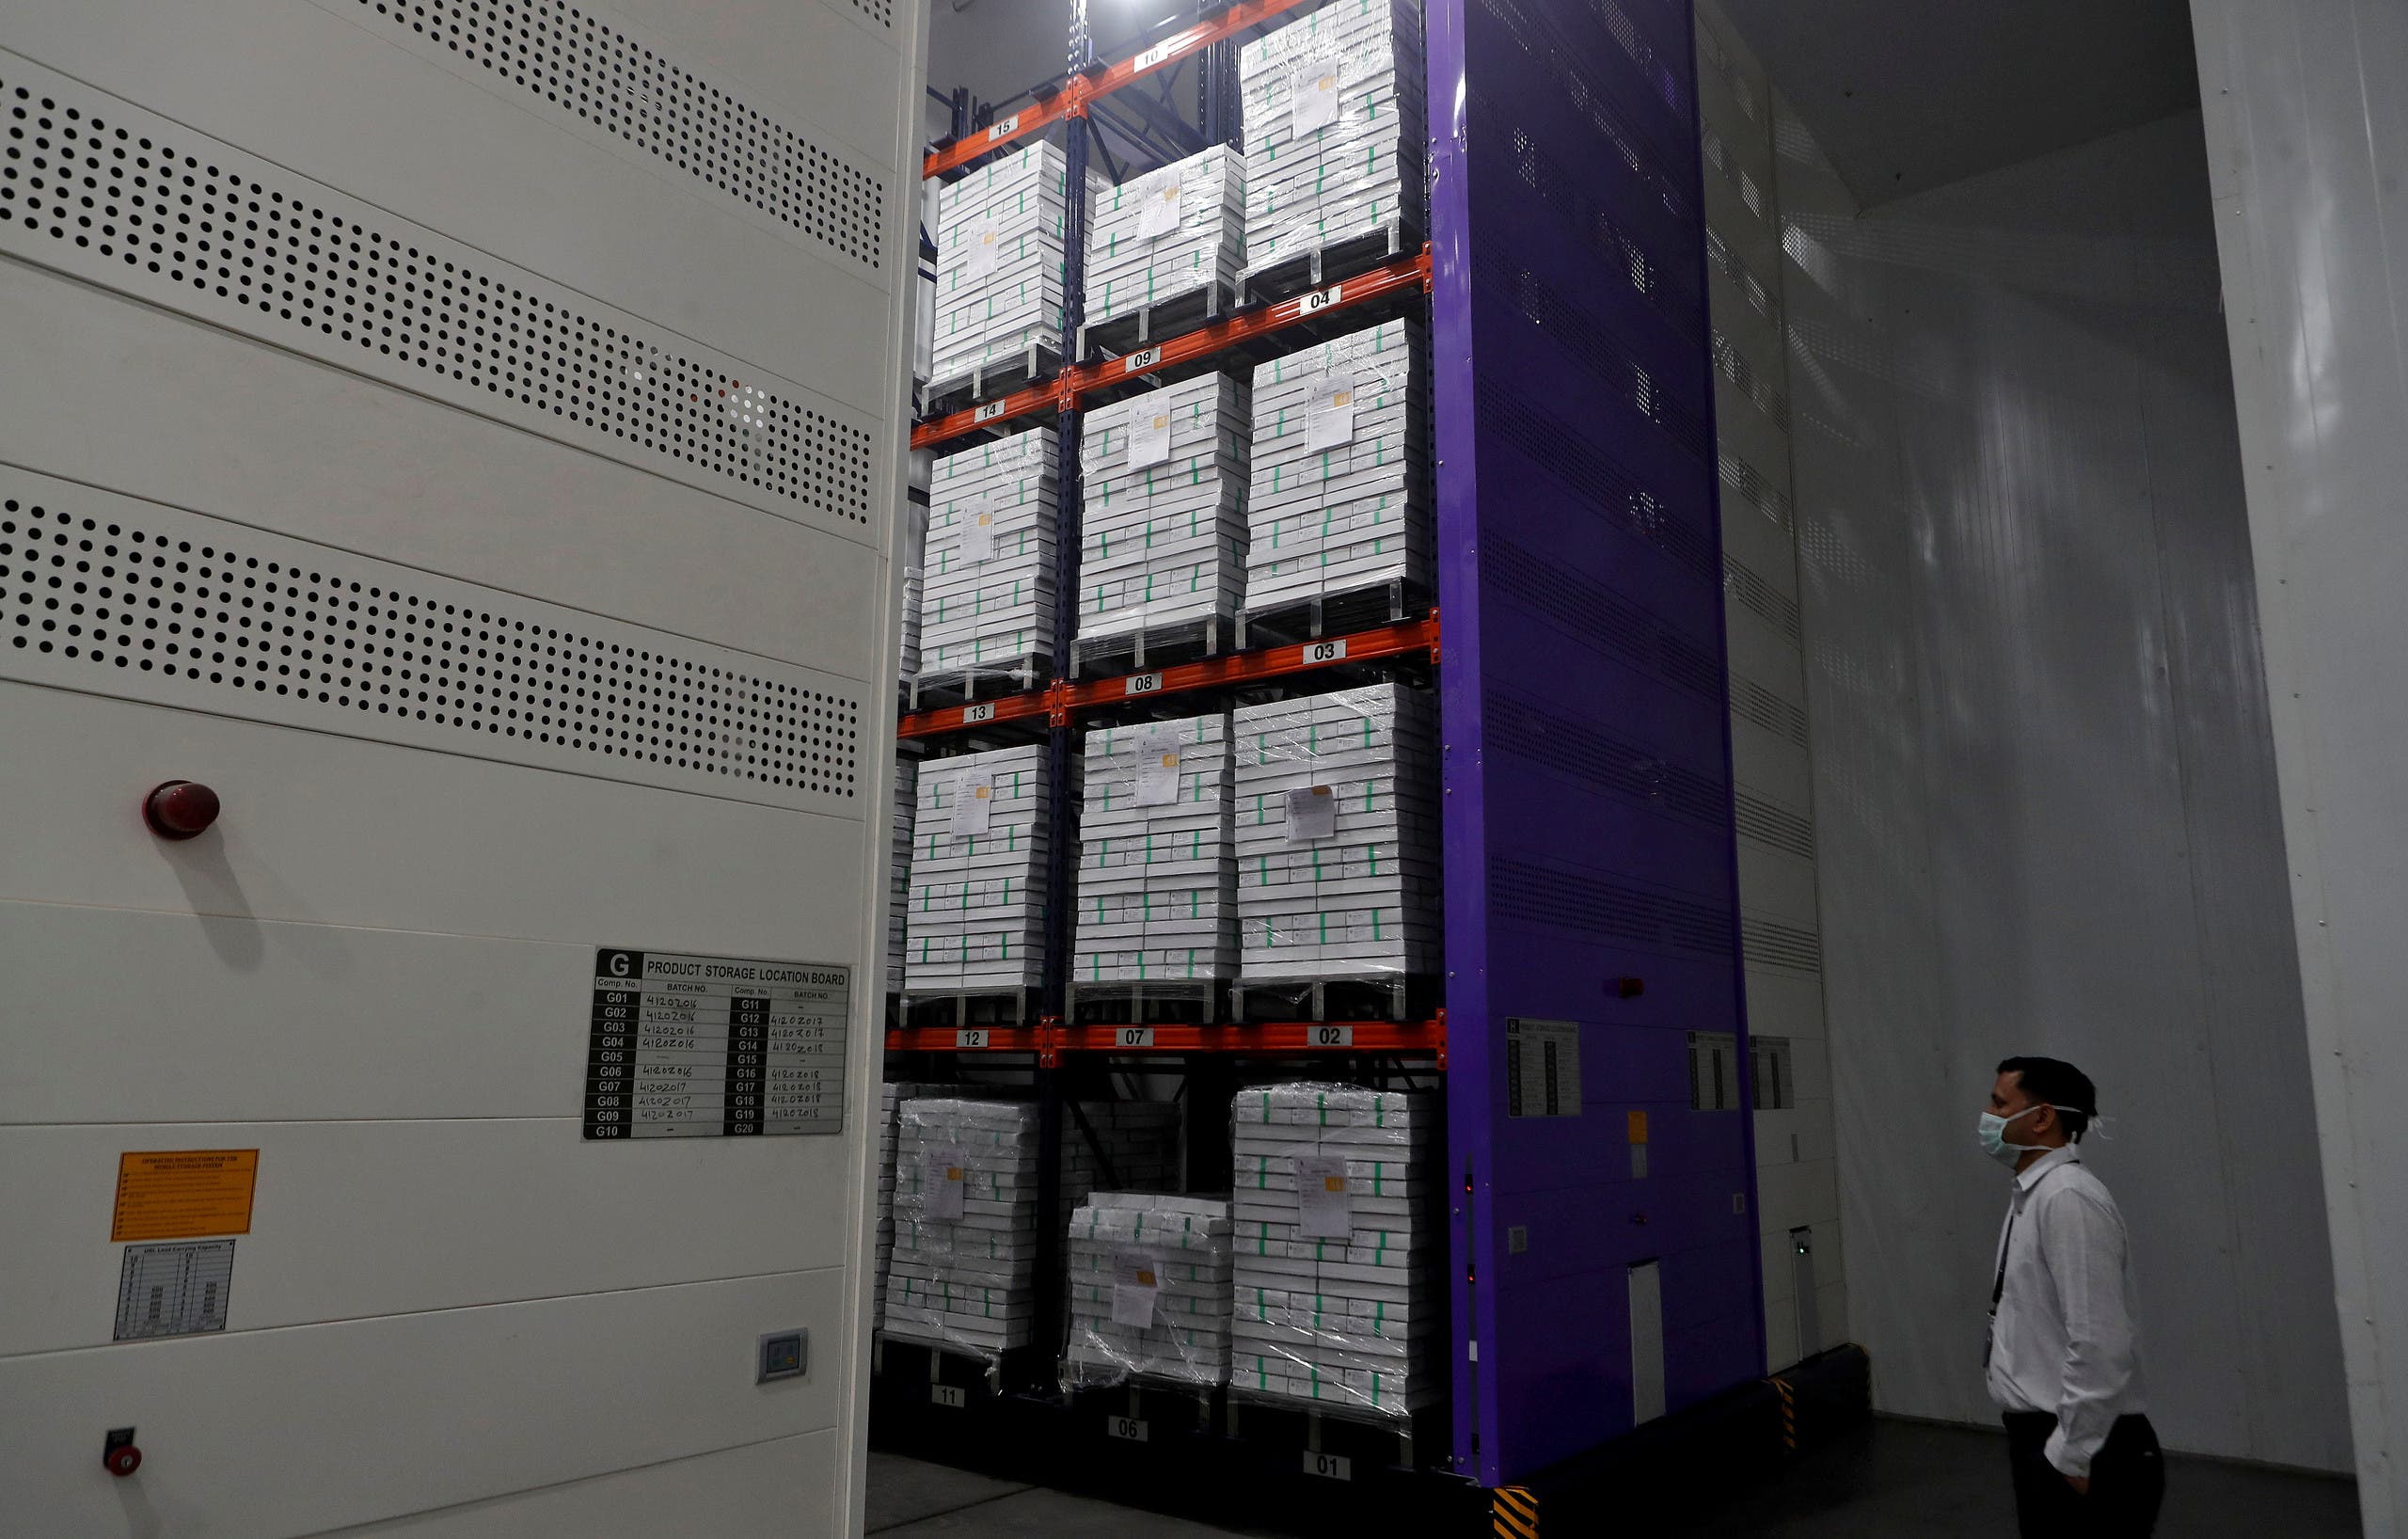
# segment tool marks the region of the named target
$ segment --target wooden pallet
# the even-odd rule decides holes
[[[1075,679],[1117,676],[1141,673],[1216,656],[1231,648],[1235,632],[1233,616],[1217,615],[1196,620],[1144,627],[1130,632],[1077,639],[1072,645],[1069,677]]]
[[[968,669],[926,671],[905,684],[905,709],[914,711],[1025,692],[1042,686],[1052,677],[1051,658],[1046,654],[1033,654],[979,664]]]
[[[1377,229],[1248,267],[1238,276],[1241,306],[1267,305],[1321,289],[1418,251],[1422,241],[1418,228],[1396,219]]]
[[[1070,1024],[1204,1024],[1227,1019],[1229,983],[1216,980],[1121,980],[1117,981],[1071,981],[1068,986],[1066,1018]]]
[[[1032,986],[1006,990],[907,991],[902,1002],[903,1024],[909,1028],[959,1029],[968,1027],[1033,1024],[1041,1014],[1041,989]]]
[[[1430,1020],[1444,1000],[1443,981],[1434,975],[1387,974],[1358,977],[1320,977],[1244,980],[1232,986],[1233,1019],[1241,1023],[1372,1021],[1401,1023]]]
[[[1271,605],[1242,608],[1238,613],[1234,645],[1240,649],[1319,640],[1427,614],[1431,596],[1425,585],[1406,579],[1395,579],[1357,588],[1334,591]]]
[[[923,390],[920,415],[925,419],[939,418],[1005,395],[1057,373],[1063,361],[1059,347],[1033,341],[1008,358],[995,360],[971,372],[930,382]]]
[[[1124,357],[1165,338],[1178,336],[1225,317],[1237,308],[1238,282],[1234,278],[1221,278],[1191,289],[1151,299],[1136,309],[1106,320],[1083,324],[1076,332],[1073,357],[1082,364]]]

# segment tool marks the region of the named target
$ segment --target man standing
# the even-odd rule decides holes
[[[2016,1169],[2010,1204],[1999,1247],[1985,1361],[1989,1392],[2004,1413],[2021,1535],[2026,1539],[2122,1539],[2152,1533],[2163,1493],[2162,1454],[2145,1411],[2125,1227],[2110,1193],[2081,1162],[2077,1147],[2098,1109],[2093,1083],[2072,1065],[2046,1057],[2011,1057],[2001,1063],[1977,1133],[1986,1152]]]

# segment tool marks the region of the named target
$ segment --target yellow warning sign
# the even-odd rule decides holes
[[[182,1151],[127,1151],[120,1155],[111,1237],[113,1242],[150,1241],[249,1233],[259,1150],[255,1149]]]

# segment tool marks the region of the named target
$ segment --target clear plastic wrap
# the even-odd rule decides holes
[[[1444,1396],[1439,1286],[1446,1245],[1438,1203],[1439,1105],[1435,1096],[1323,1084],[1288,1084],[1243,1090],[1231,1103],[1235,1180],[1231,1392],[1244,1398],[1376,1418],[1401,1419]]]
[[[1426,89],[1419,11],[1409,0],[1339,0],[1244,47],[1239,59],[1244,127],[1247,263],[1251,269],[1397,224],[1402,244],[1417,246],[1423,223]]]
[[[1069,1316],[1062,1379],[1068,1388],[1110,1387],[1135,1381],[1209,1388],[1228,1381],[1232,1300],[1231,1207],[1229,1198],[1098,1192],[1072,1214],[1066,1242]]]
[[[1429,443],[1430,406],[1426,333],[1417,321],[1397,319],[1267,361],[1253,372],[1244,603],[1251,612],[1400,579],[1427,591],[1434,547]]]
[[[992,1358],[1029,1341],[1036,1304],[1033,1271],[1038,1241],[1038,1108],[1025,1103],[954,1098],[913,1098],[899,1103],[895,1149],[895,1231],[885,1304],[887,1336]]]
[[[1389,683],[1240,708],[1233,715],[1241,975],[1249,984],[1434,973],[1440,953],[1439,835],[1435,791],[1435,706],[1427,692]]]
[[[923,762],[919,770],[906,934],[905,992],[911,994],[1019,990],[1039,985],[1049,869],[1048,794],[1044,748],[1033,744]]]
[[[1031,1339],[1035,1304],[1034,1269],[1040,1223],[1058,1225],[1100,1183],[1168,1186],[1177,1172],[1178,1106],[1168,1102],[1077,1103],[1063,1128],[1059,1207],[1052,1215],[1040,1215],[1038,1202],[1038,1111],[1031,1103],[962,1095],[911,1096],[907,1089],[896,1113],[893,1238],[883,1309],[887,1336],[995,1360]]]
[[[1243,595],[1247,532],[1245,506],[1251,425],[1245,385],[1214,373],[1098,407],[1087,415],[1082,438],[1082,546],[1076,631],[1081,642],[1233,616]]]
[[[1244,184],[1243,157],[1227,146],[1219,145],[1116,186],[1099,185],[1091,205],[1085,282],[1086,322],[1092,326],[1180,294],[1232,283],[1244,257]]]
[[[1042,141],[997,159],[943,187],[938,209],[934,354],[931,378],[941,386],[1022,355],[1031,344],[1060,352],[1063,310],[1062,274],[1069,182],[1061,148]],[[1100,184],[1091,174],[1085,192]]]
[[[1085,737],[1085,801],[1080,830],[1079,886],[1071,977],[1073,986],[1211,983],[1234,977],[1238,960],[1233,776],[1228,717],[1219,713],[1196,718],[1093,729]]]
[[[1055,609],[1055,535],[1058,509],[1056,439],[1052,429],[1038,428],[958,451],[936,460],[931,468],[929,516],[920,579],[919,669],[923,675],[958,674],[992,679],[998,691],[1024,689],[1031,659],[1051,658]]]

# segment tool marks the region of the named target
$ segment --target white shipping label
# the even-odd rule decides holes
[[[1165,462],[1171,458],[1171,417],[1168,405],[1155,405],[1156,397],[1142,397],[1130,406],[1128,465],[1132,468],[1140,468]]]
[[[952,814],[951,832],[956,838],[988,833],[994,797],[993,775],[990,770],[960,775],[955,782],[956,800]]]
[[[1292,845],[1334,838],[1336,833],[1337,800],[1331,786],[1320,785],[1287,792],[1285,814],[1286,842]]]
[[[926,1155],[923,1175],[923,1215],[928,1219],[958,1220],[963,1217],[967,1169],[966,1150],[959,1147],[945,1147],[929,1150]]]
[[[1338,122],[1341,62],[1335,56],[1302,59],[1295,65],[1291,78],[1291,131],[1300,136]]]
[[[1307,413],[1307,446],[1308,451],[1319,452],[1351,443],[1354,439],[1356,385],[1352,373],[1336,373],[1318,377],[1309,386]]]
[[[1111,1318],[1114,1324],[1142,1329],[1151,1326],[1153,1321],[1160,1284],[1156,1260],[1148,1254],[1132,1252],[1116,1257]]]
[[[996,547],[996,513],[991,503],[982,501],[970,503],[962,511],[962,554],[965,561],[983,563],[993,558]]]
[[[1140,806],[1157,806],[1176,803],[1179,792],[1180,754],[1177,730],[1160,725],[1139,730],[1135,802]]]
[[[1005,246],[1005,238],[999,226],[991,222],[972,227],[968,231],[967,272],[972,279],[982,279],[991,277],[996,270]]]
[[[1181,221],[1181,178],[1176,167],[1156,172],[1139,182],[1137,232],[1140,239],[1151,239],[1177,232]]]
[[[1343,1155],[1298,1154],[1294,1160],[1300,1213],[1299,1234],[1305,1238],[1345,1238],[1353,1232],[1351,1199]]]

